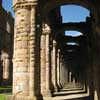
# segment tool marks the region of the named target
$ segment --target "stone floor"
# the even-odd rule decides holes
[[[76,85],[72,84],[67,84],[65,87],[58,92],[55,92],[53,97],[48,97],[50,98],[46,97],[45,96],[44,100],[92,100],[92,96],[91,98],[89,95],[88,89],[87,91],[86,88],[82,86],[78,85],[80,84]]]
[[[66,86],[62,89],[58,91],[60,92],[55,92],[53,95],[53,97],[43,97],[43,100],[93,100],[93,96],[92,98],[89,94],[89,92],[87,88],[84,87],[86,86],[82,86],[78,84],[74,85],[76,84],[70,84],[72,83],[65,85]],[[10,97],[6,100],[12,100],[14,99],[10,99],[12,98]]]

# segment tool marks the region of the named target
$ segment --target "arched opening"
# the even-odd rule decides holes
[[[72,100],[80,99],[93,100],[94,92],[96,96],[96,100],[98,100],[99,88],[99,81],[100,79],[95,76],[99,76],[99,72],[98,69],[100,64],[99,61],[100,56],[99,49],[100,43],[96,40],[100,40],[99,31],[99,22],[96,22],[98,17],[99,19],[99,14],[97,14],[99,6],[96,9],[96,2],[99,0],[42,0],[31,0],[27,1],[23,0],[14,0],[14,9],[16,14],[15,33],[14,41],[16,42],[14,46],[15,46],[14,53],[15,58],[14,61],[14,79],[13,84],[14,94],[19,93],[18,96],[22,95],[21,99],[26,99],[31,97],[37,99],[36,97],[42,95],[44,100],[48,100],[48,97],[50,97],[50,100],[65,100],[74,99]],[[65,8],[65,13],[70,11],[68,15],[72,12],[70,17],[65,17],[61,14],[61,10],[65,5],[71,8],[71,10]],[[8,52],[5,51],[3,47],[3,53],[7,56]],[[83,13],[85,8],[86,11],[88,8],[88,13]],[[86,15],[83,20],[79,19],[84,15]],[[78,7],[75,13],[75,8],[72,7]],[[80,12],[78,8],[82,8]],[[93,65],[97,67],[93,69]],[[78,11],[79,15],[76,17]],[[98,61],[94,61],[95,58]],[[79,92],[75,91],[79,89]],[[24,17],[26,19],[23,19],[23,15]],[[43,99],[38,98],[41,100]],[[95,43],[92,42],[95,41]]]
[[[75,5],[64,5],[66,6],[61,6],[60,10],[61,12],[62,19],[62,23],[75,22],[86,22],[86,18],[89,17],[90,17],[90,11],[87,9],[83,7]]]
[[[73,41],[65,43],[68,45],[74,45],[79,46],[79,44]]]
[[[89,80],[88,74],[87,74],[89,70],[86,69],[89,64],[89,48],[88,50],[89,42],[88,42],[91,26],[89,23],[91,23],[92,19],[92,17],[90,13],[92,13],[94,12],[91,12],[91,8],[89,8],[89,5],[87,6],[82,3],[79,4],[75,2],[70,3],[70,1],[67,5],[67,1],[66,3],[63,3],[59,2],[58,0],[57,5],[53,10],[53,6],[50,6],[48,3],[48,8],[51,8],[46,11],[50,10],[48,14],[47,19],[50,21],[49,24],[51,26],[54,33],[52,33],[54,37],[55,40],[58,41],[58,42],[63,53],[62,54],[63,58],[64,68],[61,68],[62,74],[60,77],[61,78],[60,82],[61,81],[63,80],[65,82],[60,84],[64,84],[63,87],[64,88],[70,88],[68,89],[75,88],[79,88],[79,87],[83,88],[84,92],[87,93],[88,89],[88,85],[90,90],[90,84],[88,83],[90,79]],[[66,81],[62,78],[66,76],[67,80],[68,81]],[[83,98],[87,98],[88,97],[83,96]],[[68,76],[64,75],[64,73],[66,73],[67,75]],[[89,96],[88,98],[90,98],[90,95],[87,96]],[[59,40],[60,38],[61,40],[61,41]],[[67,70],[64,72],[63,71]],[[61,5],[62,4],[62,7]]]
[[[65,31],[65,36],[69,36],[74,37],[82,36],[83,34],[81,32],[75,31],[71,30],[73,31]]]
[[[52,9],[56,9],[54,8],[59,7],[65,5],[70,5],[70,4],[74,5],[78,5],[88,9],[89,10],[93,13],[92,8],[94,8],[94,6],[91,2],[91,1],[82,0],[74,1],[76,0],[66,1],[67,0],[59,1],[61,0],[57,1],[59,0],[53,0],[55,1],[51,1],[45,2],[45,6],[43,7],[43,11],[42,9],[44,15],[47,15],[49,11],[50,12]]]

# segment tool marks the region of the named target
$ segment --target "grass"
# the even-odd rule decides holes
[[[0,94],[0,100],[6,100],[6,95],[2,94]]]
[[[11,89],[13,87],[9,86],[0,86],[0,90],[5,89]]]
[[[12,92],[12,86],[0,86],[0,94],[1,92],[0,96],[0,100],[6,100],[6,95],[7,95]]]
[[[11,94],[12,90],[12,86],[0,86],[0,94],[1,92],[0,96],[0,100],[6,100],[6,96],[10,94]]]
[[[0,86],[0,93],[8,93],[12,91],[12,87],[10,86]]]

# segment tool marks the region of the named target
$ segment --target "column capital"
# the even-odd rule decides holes
[[[60,49],[58,49],[58,53],[60,53]]]
[[[13,0],[13,8],[15,12],[17,9],[28,8],[37,6],[38,2],[38,0]]]
[[[42,27],[42,34],[45,35],[46,35],[51,33],[51,29],[49,25],[47,24],[43,24]]]
[[[56,46],[57,44],[57,43],[54,39],[53,41],[53,46]]]

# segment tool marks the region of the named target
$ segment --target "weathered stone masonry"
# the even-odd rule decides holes
[[[55,93],[59,93],[61,89],[70,84],[74,85],[76,84],[86,84],[90,91],[90,96],[94,96],[94,100],[100,100],[100,85],[99,87],[100,80],[99,76],[100,70],[99,71],[100,62],[99,64],[100,52],[99,38],[100,26],[100,22],[99,18],[100,14],[99,0],[88,0],[90,1],[82,0],[70,0],[72,1],[66,0],[13,0],[13,8],[15,13],[14,33],[13,31],[13,20],[9,13],[5,12],[5,10],[0,10],[2,13],[0,16],[0,36],[1,34],[0,41],[0,51],[1,55],[0,56],[1,60],[0,62],[2,66],[0,70],[1,74],[0,81],[4,80],[0,84],[6,84],[7,81],[11,86],[12,76],[12,68],[13,70],[13,93],[12,97],[16,100],[53,100],[55,96]],[[90,10],[91,13],[89,18],[86,19],[86,22],[74,23],[70,23],[62,24],[62,18],[60,14],[60,6],[64,4],[71,4],[80,5]],[[64,32],[68,26],[68,30],[72,29],[77,30],[83,33],[84,35],[76,38],[70,37],[65,37]],[[79,44],[79,46],[69,46],[65,44],[70,40],[72,40]],[[6,16],[8,17],[3,22],[2,18]],[[73,62],[72,58],[73,59],[77,62]],[[79,59],[80,63],[76,61]],[[0,4],[0,9],[2,8]],[[13,38],[13,33],[15,34]],[[12,46],[14,42],[14,47]],[[9,81],[9,77],[11,77],[10,79]],[[12,63],[13,59],[13,64]]]

